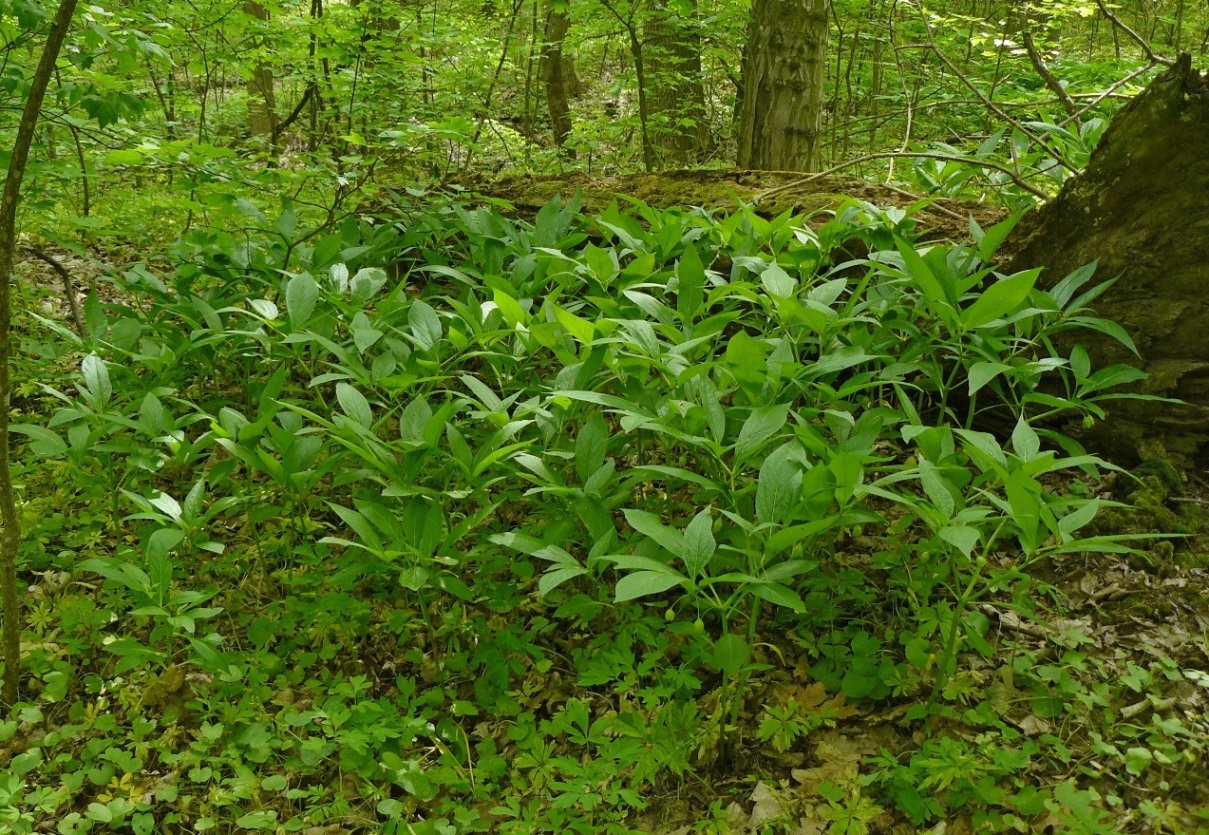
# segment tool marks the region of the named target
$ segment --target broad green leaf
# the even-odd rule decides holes
[[[174,520],[180,519],[182,514],[182,507],[173,497],[166,493],[160,492],[155,496],[148,500],[150,504]]]
[[[561,566],[551,568],[544,572],[539,581],[538,587],[539,595],[545,595],[566,581],[587,573],[587,569],[580,566],[571,567]]]
[[[595,335],[595,326],[590,322],[557,305],[553,306],[556,319],[567,331],[571,336],[585,346],[591,345]]]
[[[958,525],[950,525],[941,529],[939,535],[943,540],[956,547],[968,558],[980,541],[980,533],[978,529],[970,526]]]
[[[426,429],[433,416],[433,411],[425,398],[417,396],[404,409],[399,418],[400,437],[404,441],[419,444],[426,444]]]
[[[377,267],[367,267],[359,270],[349,283],[349,289],[352,300],[356,303],[363,304],[379,292],[379,291],[388,281],[387,273],[382,269]]]
[[[356,423],[366,428],[370,428],[373,423],[373,416],[371,407],[366,398],[354,387],[346,383],[338,383],[336,387],[337,400],[345,414]]]
[[[1073,511],[1060,518],[1057,522],[1057,527],[1062,534],[1068,537],[1092,521],[1096,515],[1101,505],[1100,499],[1090,499],[1084,501]]]
[[[443,336],[443,328],[439,316],[433,308],[422,300],[416,299],[408,310],[408,319],[412,335],[418,345],[424,350],[431,350]]]
[[[351,530],[355,532],[362,541],[363,545],[375,551],[383,551],[383,543],[378,533],[367,519],[360,513],[355,510],[332,503],[328,504]]]
[[[953,302],[943,285],[934,274],[931,268],[910,243],[901,239],[896,239],[896,246],[904,262],[908,275],[920,289],[932,309],[938,312],[947,309],[951,310]]]
[[[36,455],[40,457],[56,457],[66,454],[69,448],[64,440],[54,431],[42,426],[31,424],[14,424],[9,427],[11,432],[27,436],[30,440],[29,448]]]
[[[1025,419],[1021,417],[1012,433],[1011,442],[1015,452],[1023,461],[1031,461],[1037,457],[1040,447],[1039,437]]]
[[[757,390],[762,387],[767,375],[765,356],[766,352],[766,345],[752,337],[744,331],[740,331],[729,340],[725,353],[725,361],[738,382],[746,387]]]
[[[82,362],[81,368],[84,384],[91,396],[90,400],[94,408],[100,410],[110,401],[112,394],[112,387],[106,364],[96,353],[87,355]]]
[[[832,505],[836,498],[836,485],[834,475],[829,468],[821,464],[816,464],[803,474],[802,483],[802,499],[806,518],[812,520],[821,520],[831,515]]]
[[[792,296],[797,288],[797,281],[774,261],[761,272],[761,284],[769,295],[782,298]]]
[[[1091,363],[1090,358],[1085,348],[1081,345],[1076,344],[1071,350],[1070,359],[1070,366],[1076,377],[1077,381],[1085,380],[1091,373]]]
[[[148,392],[144,398],[140,407],[140,422],[153,432],[162,432],[168,425],[167,413],[160,399],[152,392]]]
[[[363,354],[380,339],[384,336],[383,332],[369,326],[357,327],[354,325],[351,329],[355,347],[357,348],[358,353]]]
[[[764,443],[786,429],[789,404],[780,404],[755,408],[745,421],[741,429],[735,445],[735,453],[736,463],[744,460]]]
[[[742,637],[733,633],[727,633],[719,638],[714,645],[712,654],[715,665],[730,678],[739,674],[749,662],[751,655],[750,647]]]
[[[1141,747],[1131,747],[1127,749],[1125,756],[1125,762],[1126,770],[1131,774],[1138,776],[1148,769],[1154,759],[1154,755],[1149,749]]]
[[[163,603],[171,586],[173,568],[169,552],[182,540],[181,532],[174,529],[161,529],[152,534],[149,538],[146,550],[147,569],[151,591],[159,597],[154,597]]]
[[[1006,466],[1007,459],[996,437],[989,433],[974,430],[956,429],[955,433],[962,438],[968,446],[980,451],[990,459],[1001,466]]]
[[[1096,371],[1079,390],[1085,394],[1146,379],[1147,373],[1130,365],[1118,364]]]
[[[1040,485],[1026,474],[1019,470],[1012,473],[1005,482],[1005,490],[1008,500],[1011,516],[1019,529],[1020,543],[1027,553],[1039,546],[1041,512],[1040,496],[1041,492]]]
[[[292,277],[287,284],[286,291],[286,308],[292,329],[296,331],[301,330],[310,319],[314,311],[320,292],[319,285],[309,273],[302,273]]]
[[[649,474],[661,480],[673,479],[698,485],[711,490],[720,492],[724,489],[717,483],[695,472],[683,468],[660,465],[640,465],[629,468],[628,473],[640,474]]]
[[[980,238],[976,238],[979,255],[984,263],[989,263],[1000,246],[1023,216],[1023,213],[1019,212],[985,231]],[[971,216],[971,227],[976,228],[976,224]]]
[[[801,467],[789,457],[794,448],[793,444],[785,444],[775,450],[766,457],[760,469],[757,483],[756,502],[756,510],[759,520],[764,523],[783,523],[787,521],[800,500],[802,480]]]
[[[1092,263],[1081,266],[1065,277],[1048,291],[1060,309],[1065,309],[1076,292],[1093,277],[1099,262]],[[1106,285],[1112,282],[1105,282]]]
[[[607,425],[602,415],[595,413],[583,425],[576,437],[574,462],[576,473],[582,483],[586,483],[590,477],[598,471],[604,463],[608,446],[609,436]]]
[[[676,577],[679,581],[685,579],[680,573],[662,561],[648,557],[630,554],[610,555],[601,558],[613,563],[620,569],[631,571],[637,571],[644,570]]]
[[[951,519],[956,511],[956,502],[949,488],[948,481],[935,465],[925,459],[921,459],[918,466],[920,482],[926,494],[933,504],[943,515],[947,519]]]
[[[204,477],[196,482],[187,494],[182,503],[182,516],[186,519],[196,519],[200,517],[203,509],[203,505],[206,497],[206,482]]]
[[[984,289],[974,304],[960,312],[960,320],[963,326],[970,329],[979,328],[1010,313],[1025,300],[1035,284],[1040,272],[1038,268],[1002,279]]]
[[[997,376],[1011,370],[1010,366],[995,362],[977,362],[970,366],[968,373],[968,392],[972,396]]]
[[[335,291],[341,294],[347,293],[349,289],[349,271],[346,263],[334,263],[329,268],[329,284]]]
[[[136,149],[115,149],[105,153],[103,159],[107,165],[121,166],[128,165],[136,165],[141,164],[144,160],[144,154],[140,151]]]
[[[682,535],[677,531],[662,524],[658,517],[648,512],[632,509],[626,509],[622,511],[629,525],[640,533],[650,538],[674,556],[684,559],[684,543]]]
[[[619,580],[616,585],[616,591],[615,602],[622,602],[664,592],[680,583],[681,577],[660,572],[648,571],[639,571],[627,575]]]
[[[677,287],[677,310],[683,323],[690,324],[700,309],[703,303],[706,276],[704,266],[695,246],[688,244],[676,265],[675,273],[678,280]]]
[[[753,595],[781,607],[789,609],[800,614],[805,613],[806,607],[800,595],[788,587],[778,583],[757,583],[746,587]]]
[[[271,811],[261,810],[248,813],[242,816],[235,821],[235,825],[241,829],[254,830],[259,830],[273,828],[277,826],[278,815],[276,811]]]
[[[493,301],[507,323],[511,328],[519,324],[523,324],[528,321],[528,317],[518,301],[510,295],[499,289],[494,289],[493,294]]]
[[[701,510],[688,524],[682,536],[683,546],[682,558],[690,578],[695,578],[700,576],[714,554],[716,545],[712,532],[712,518],[711,509],[707,507]]]

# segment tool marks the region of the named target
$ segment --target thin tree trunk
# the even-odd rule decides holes
[[[568,95],[565,83],[563,44],[569,28],[569,20],[565,7],[557,8],[552,5],[548,11],[545,30],[545,37],[541,54],[541,70],[545,86],[546,100],[555,144],[570,156],[574,157],[574,150],[566,148],[566,143],[573,129]]]
[[[647,97],[651,123],[650,132],[659,165],[670,164],[680,168],[701,160],[709,152],[710,132],[706,112],[704,87],[702,79],[701,38],[693,29],[697,12],[697,0],[690,0],[688,7],[691,16],[688,20],[678,17],[665,0],[656,0],[643,26],[643,53],[646,59]]]
[[[742,107],[738,140],[738,160],[741,167],[766,170],[815,171],[821,164],[822,115],[825,87],[829,0],[755,0],[744,54]]]
[[[21,620],[16,584],[16,560],[21,540],[20,520],[16,507],[10,460],[10,410],[12,386],[10,364],[13,354],[11,326],[12,314],[11,284],[17,238],[16,216],[21,186],[45,95],[77,4],[77,0],[61,0],[31,83],[13,146],[0,205],[0,522],[4,526],[0,538],[0,603],[3,609],[3,652],[5,664],[3,695],[5,702],[12,704],[17,700],[19,689]]]
[[[276,125],[276,108],[273,69],[261,60],[255,65],[247,82],[249,128],[253,136],[270,138],[274,136]],[[255,0],[246,0],[244,7],[245,13],[259,21],[266,21],[270,18],[267,9]]]

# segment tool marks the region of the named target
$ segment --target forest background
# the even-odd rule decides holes
[[[52,7],[23,0],[3,4],[0,126],[9,178],[0,219],[0,266],[18,277],[0,298],[13,468],[0,473],[6,715],[0,723],[0,825],[13,832],[832,832],[1209,832],[1204,501],[1159,449],[1130,474],[1067,431],[1102,424],[1145,374],[1085,349],[1090,333],[1133,351],[1132,335],[1092,310],[1113,275],[1001,272],[997,252],[1022,213],[1083,170],[1117,111],[1186,52],[1199,67],[1209,46],[1209,8],[1182,0],[912,3],[895,0],[478,0],[324,3],[168,0]],[[827,174],[825,200],[771,212],[732,201],[740,185],[767,194]],[[671,177],[607,204],[618,175],[726,168],[685,200]],[[508,189],[537,182],[554,197],[534,216],[517,216]],[[585,212],[576,186],[607,196]]]

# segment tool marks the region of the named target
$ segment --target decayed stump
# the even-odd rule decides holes
[[[1127,458],[1165,453],[1202,460],[1209,451],[1209,77],[1192,70],[1189,55],[1185,55],[1117,115],[1083,173],[1067,182],[1057,198],[1023,218],[1011,241],[1010,270],[1044,265],[1046,281],[1053,284],[1078,266],[1098,260],[1097,280],[1121,276],[1112,289],[1093,304],[1098,314],[1122,324],[1137,343],[1140,360],[1112,340],[1081,332],[1078,338],[1098,366],[1127,361],[1144,369],[1151,376],[1136,391],[1182,399],[1187,406],[1125,400],[1110,407],[1111,418],[1098,427],[1092,441],[1104,454]]]

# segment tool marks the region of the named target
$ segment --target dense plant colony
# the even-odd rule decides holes
[[[24,386],[20,406],[50,419],[21,424],[28,538],[30,696],[1,728],[10,758],[0,811],[13,831],[213,831],[626,832],[684,818],[676,796],[700,799],[690,824],[726,832],[728,782],[739,777],[765,794],[764,831],[790,831],[805,819],[853,833],[961,817],[991,831],[1027,830],[1045,819],[1064,832],[1111,832],[1189,817],[1200,795],[1205,724],[1174,711],[1126,722],[1117,707],[1137,689],[1159,698],[1207,680],[1169,659],[1127,668],[1080,650],[1092,637],[1072,622],[1033,646],[1004,634],[996,619],[1046,623],[1059,590],[1034,569],[1070,559],[1120,559],[1136,536],[1097,530],[1108,501],[1095,488],[1109,466],[1051,428],[1054,414],[1096,421],[1112,387],[1139,374],[1129,367],[1092,369],[1076,339],[1088,327],[1129,338],[1087,310],[1103,288],[1086,268],[1041,291],[1035,272],[999,276],[989,263],[1012,221],[975,233],[972,246],[920,242],[914,213],[849,202],[829,217],[612,209],[594,218],[554,201],[530,224],[451,204],[309,237],[286,211],[254,235],[196,231],[179,243],[172,271],[138,266],[105,280],[85,306],[87,337],[46,315],[30,339],[24,378],[63,381]],[[821,751],[880,715],[900,717],[848,756]],[[1011,429],[1005,442],[977,426],[992,412]],[[1162,807],[1148,797],[1161,784],[1172,794]]]
[[[1129,365],[1094,365],[1089,340],[1135,352],[1128,332],[1094,313],[1116,276],[1009,271],[998,256],[1019,215],[1085,167],[1118,107],[1183,52],[1204,57],[1209,37],[1204,3],[1085,0],[932,4],[850,0],[557,0],[307,3],[147,0],[54,9],[26,0],[0,4],[0,134],[8,185],[0,217],[0,362],[11,371],[12,484],[0,465],[0,577],[5,712],[0,716],[0,832],[553,833],[1208,833],[1205,516],[1196,481],[1157,459],[1130,473],[1083,449],[1072,430],[1111,422],[1109,408],[1146,375]],[[613,197],[616,173],[728,165],[782,172],[717,177],[770,200],[819,188],[818,211],[768,211],[769,202],[696,210],[653,174],[642,181],[648,201]],[[518,183],[561,195],[529,218],[499,196]],[[878,193],[899,208],[845,196]]]

